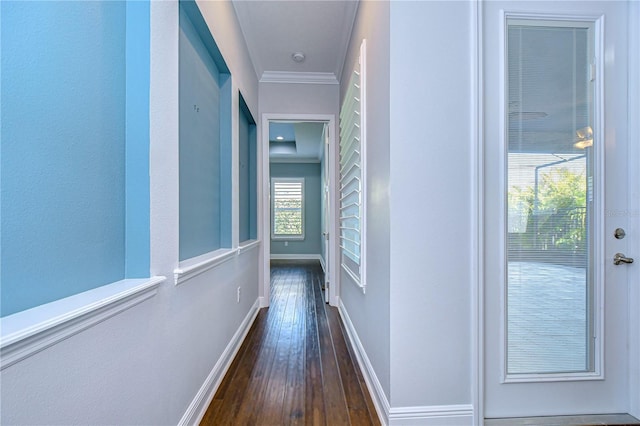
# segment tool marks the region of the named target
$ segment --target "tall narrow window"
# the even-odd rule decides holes
[[[365,226],[364,221],[365,192],[364,188],[365,176],[364,172],[365,100],[365,40],[363,40],[358,60],[354,67],[340,112],[340,235],[341,261],[343,268],[353,279],[359,285],[364,287],[363,248]]]
[[[507,76],[508,109],[507,200],[507,286],[506,290],[507,374],[543,374],[593,371],[593,306],[594,288],[593,255],[593,176],[594,170],[593,147],[593,84],[590,67],[593,56],[593,29],[591,23],[510,19],[508,23]]]
[[[272,214],[272,239],[304,239],[304,178],[273,178],[271,186]]]

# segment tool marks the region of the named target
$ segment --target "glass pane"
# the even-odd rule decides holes
[[[592,182],[592,85],[589,74],[591,29],[585,24],[515,20],[508,22],[508,63],[507,253],[507,373],[512,374],[583,372],[592,370],[591,313],[592,285],[590,229],[592,213],[592,197],[587,194],[588,182]]]
[[[302,182],[274,182],[273,212],[274,216],[274,227],[273,234],[279,236],[299,236],[303,234],[302,212],[303,194]]]

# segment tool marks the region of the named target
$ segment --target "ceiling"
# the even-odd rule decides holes
[[[302,0],[292,1],[270,0],[232,0],[258,79],[262,82],[298,82],[304,80],[337,84],[341,74],[358,4],[357,0]],[[299,51],[305,55],[304,62],[296,63],[291,56]]]
[[[323,155],[323,148],[322,144],[323,136],[324,123],[320,122],[269,122],[270,141],[269,156],[271,162],[316,162],[321,160]],[[282,140],[277,138],[282,136]]]
[[[307,82],[330,84],[338,84],[346,54],[358,5],[358,0],[232,0],[250,54],[257,77],[262,82],[294,83]],[[323,154],[322,137],[323,123],[313,122],[270,122],[270,160],[276,162],[319,161]],[[296,62],[291,57],[296,53],[301,53],[305,55],[303,62]],[[276,140],[276,136],[282,136],[282,140]]]

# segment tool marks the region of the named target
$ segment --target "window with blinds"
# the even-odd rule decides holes
[[[365,55],[366,41],[363,39],[358,60],[354,67],[340,112],[340,242],[342,267],[354,280],[359,285],[364,287],[364,218],[365,193],[364,186],[364,161],[365,121],[364,117],[365,103],[364,97],[365,93]]]
[[[273,178],[271,184],[272,222],[272,239],[304,239],[304,178]]]

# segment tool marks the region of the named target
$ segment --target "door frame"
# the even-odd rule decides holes
[[[274,113],[262,113],[259,139],[261,147],[261,180],[260,185],[261,191],[260,204],[261,218],[261,233],[263,243],[261,247],[261,264],[259,274],[259,291],[260,307],[268,307],[270,298],[270,258],[271,252],[270,247],[271,217],[269,184],[270,180],[269,151],[269,121],[323,122],[328,123],[329,135],[329,156],[328,160],[329,172],[329,192],[330,204],[329,239],[326,243],[329,248],[329,257],[326,261],[329,271],[329,303],[333,306],[338,306],[339,300],[339,284],[335,266],[338,262],[335,237],[337,230],[336,193],[337,171],[336,130],[336,117],[332,114],[296,114]]]
[[[480,0],[471,4],[470,24],[473,37],[471,41],[471,50],[472,129],[471,146],[472,164],[471,204],[474,210],[471,219],[471,247],[475,256],[471,256],[472,280],[471,335],[472,359],[472,403],[474,408],[473,425],[484,425],[485,347],[484,341],[485,313],[484,246],[485,242],[484,231],[484,163],[485,149],[484,129],[483,56],[483,16],[485,0]],[[640,75],[640,6],[637,2],[629,1],[629,30],[628,47],[629,75]],[[629,129],[629,159],[628,188],[634,188],[640,180],[640,121],[630,119],[627,124]],[[627,212],[630,218],[629,233],[634,239],[629,241],[630,256],[640,257],[640,190],[629,195]],[[640,360],[640,312],[638,309],[630,309],[629,326],[629,360]],[[631,377],[629,383],[629,395],[639,395],[629,401],[629,414],[640,419],[640,361],[628,367]],[[630,78],[628,91],[629,117],[640,117],[640,80]],[[628,270],[629,306],[640,306],[640,285],[631,285],[640,282],[640,267],[636,266]]]

